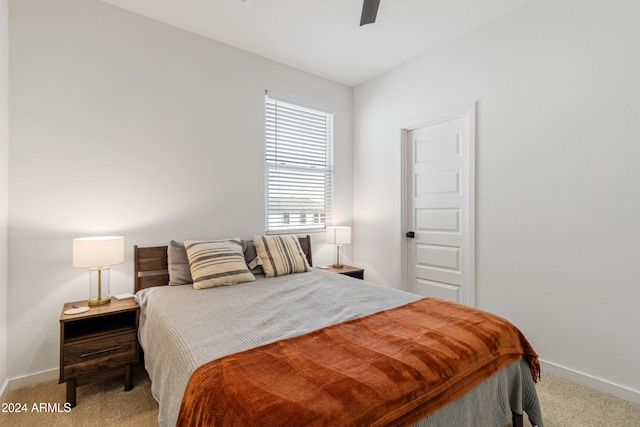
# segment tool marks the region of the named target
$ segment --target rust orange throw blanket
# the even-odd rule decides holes
[[[427,298],[406,305],[328,327],[303,335],[226,356],[203,365],[193,372],[184,394],[177,425],[182,426],[365,426],[410,425],[465,393],[508,364],[524,356],[528,357],[534,378],[538,379],[539,367],[536,354],[520,331],[508,321],[492,314],[465,306],[437,299]]]

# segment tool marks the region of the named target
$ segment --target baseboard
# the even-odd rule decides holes
[[[8,384],[7,391],[14,390],[31,386],[57,379],[59,374],[59,369],[51,369],[53,370],[44,371],[8,380]]]
[[[9,391],[9,381],[7,380],[6,379],[0,388],[0,402],[5,402]]]
[[[636,404],[640,404],[640,391],[631,389],[627,387],[617,384],[559,365],[541,359],[542,377],[542,382],[544,379],[544,373],[547,372],[551,374],[571,381],[626,400]]]

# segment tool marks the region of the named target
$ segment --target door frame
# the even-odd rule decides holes
[[[473,307],[476,301],[475,276],[475,213],[476,209],[475,196],[476,106],[477,102],[475,101],[470,104],[455,107],[406,121],[397,126],[397,137],[396,150],[398,162],[396,181],[400,186],[399,197],[396,204],[398,208],[396,231],[397,230],[396,246],[398,257],[396,264],[397,268],[396,276],[402,290],[408,291],[409,266],[408,261],[408,245],[409,241],[405,234],[408,230],[409,205],[408,188],[408,154],[407,150],[408,140],[407,136],[410,131],[421,127],[431,125],[450,120],[467,117],[469,121],[469,162],[466,166],[468,167],[469,209],[469,219],[467,223],[469,255],[466,260],[466,267],[469,273],[469,288],[467,301],[462,302]]]

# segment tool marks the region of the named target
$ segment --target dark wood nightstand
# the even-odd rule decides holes
[[[357,267],[345,265],[341,268],[330,267],[328,268],[322,268],[327,271],[340,274],[352,277],[363,280],[364,278],[364,269]]]
[[[93,306],[86,312],[73,315],[63,314],[73,306],[87,307],[87,300],[65,304],[60,317],[60,383],[67,382],[66,398],[73,408],[76,404],[76,386],[119,375],[124,375],[124,391],[133,389],[133,365],[139,361],[139,354],[137,336],[139,317],[139,307],[134,299],[118,300],[112,298],[110,303],[102,306]]]

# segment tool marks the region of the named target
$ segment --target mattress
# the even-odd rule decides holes
[[[416,301],[420,296],[325,271],[315,269],[309,272],[267,279],[258,275],[257,281],[196,291],[190,286],[163,286],[146,289],[137,293],[136,298],[141,307],[139,338],[145,354],[145,365],[152,382],[152,394],[159,404],[158,422],[162,426],[175,425],[184,391],[192,372],[206,362],[234,353],[282,339],[296,336],[331,325]],[[489,425],[502,426],[510,422],[512,412],[521,413],[525,409],[533,425],[543,426],[534,385],[527,362],[519,361],[511,364],[480,384],[470,392],[420,421],[417,425],[426,426],[449,425]]]

